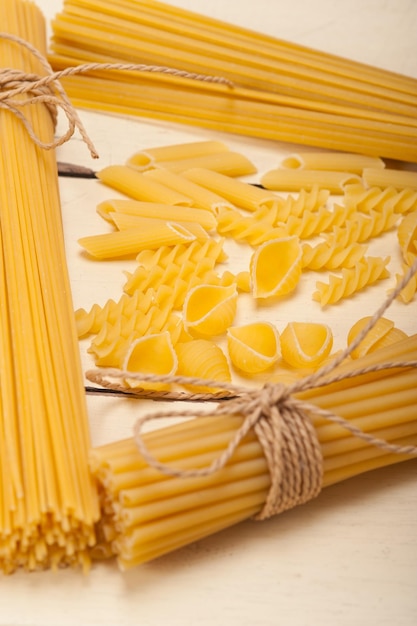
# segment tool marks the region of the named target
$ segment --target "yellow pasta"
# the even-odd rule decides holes
[[[112,199],[100,203],[97,207],[97,211],[104,219],[114,222],[112,215],[114,212],[138,217],[162,219],[177,222],[194,222],[199,224],[204,228],[208,230],[216,229],[216,219],[209,211],[200,209],[186,207],[178,205],[169,205],[151,202],[144,202],[132,200],[116,199]]]
[[[160,225],[164,228],[166,221],[158,218],[149,218],[118,212],[108,213],[110,220],[119,231],[133,230],[141,229],[144,225],[146,229],[149,225],[149,220],[153,221],[156,228]],[[197,222],[172,219],[169,223],[171,225],[175,228],[179,227],[183,228],[194,237],[194,240],[202,241],[207,240],[210,236],[208,232]]]
[[[256,168],[250,160],[242,154],[230,151],[225,151],[217,153],[175,160],[164,161],[160,161],[154,166],[157,168],[166,169],[174,173],[182,173],[190,169],[198,168],[202,168],[223,174],[227,176],[234,177],[249,175],[257,172]]]
[[[62,228],[55,150],[43,150],[34,143],[21,121],[5,105],[0,110],[0,422],[0,570],[9,574],[20,568],[31,571],[70,566],[87,570],[90,563],[90,548],[96,544],[96,526],[100,514],[96,486],[90,472],[88,457],[91,445],[83,378],[80,362]],[[46,55],[45,25],[42,15],[33,2],[16,1],[1,3],[1,30],[20,37]],[[5,38],[0,39],[0,68],[12,68],[24,75],[44,75],[45,69],[29,49]],[[17,97],[34,134],[48,144],[54,141],[54,126],[50,111],[40,97],[31,105],[24,94]]]
[[[329,326],[321,323],[301,322],[289,322],[280,336],[280,342],[282,357],[290,366],[297,368],[301,368],[310,367],[315,368],[321,365],[330,354],[333,344],[333,335]]]
[[[355,359],[360,358],[385,346],[390,344],[407,338],[407,334],[395,327],[394,322],[382,316],[376,323],[366,336],[360,343],[351,353],[351,357]],[[367,316],[358,320],[351,328],[348,334],[347,342],[348,346],[352,343],[370,320],[371,316]]]
[[[185,194],[192,200],[195,207],[211,211],[212,213],[217,214],[222,208],[233,208],[233,205],[224,198],[180,175],[165,169],[154,169],[147,172],[147,176],[174,190]]]
[[[281,232],[290,235],[295,235],[302,239],[310,238],[330,230],[344,225],[355,218],[354,214],[350,208],[339,205],[335,205],[332,210],[323,207],[314,212],[304,211],[301,217],[297,217],[290,215],[285,222],[281,224]]]
[[[223,143],[219,141],[209,141],[199,141],[161,146],[148,148],[134,154],[127,160],[126,164],[140,171],[144,171],[154,167],[160,161],[164,161],[177,160],[187,158],[192,158],[222,152],[228,150],[227,146]]]
[[[367,187],[371,187],[375,186],[380,187],[393,187],[397,190],[406,189],[417,190],[417,172],[402,170],[387,169],[383,170],[372,168],[366,168],[363,172],[363,179]]]
[[[384,168],[385,164],[382,159],[359,154],[340,152],[307,152],[307,151],[290,155],[282,160],[279,168],[301,170],[320,170],[352,173],[360,176],[365,168]]]
[[[415,274],[409,281],[407,285],[401,291],[398,296],[398,300],[399,300],[406,304],[410,303],[414,298],[417,291],[417,278]],[[409,268],[408,264],[402,264],[402,273],[396,274],[396,284],[399,285]]]
[[[417,209],[417,192],[410,189],[405,189],[398,191],[393,187],[386,187],[382,189],[379,187],[373,187],[367,188],[361,183],[359,184],[346,186],[344,200],[345,205],[353,208],[357,211],[368,213],[372,211],[382,211],[388,203],[394,213],[406,214]]]
[[[332,270],[344,267],[349,268],[354,267],[359,260],[362,259],[367,250],[366,246],[355,242],[347,245],[339,244],[335,236],[332,240],[321,242],[313,246],[307,243],[302,243],[302,268],[316,271],[325,269]]]
[[[316,285],[317,290],[313,294],[313,299],[319,302],[323,307],[329,304],[334,304],[345,298],[349,297],[364,288],[382,279],[389,277],[389,272],[386,267],[391,257],[383,259],[378,257],[365,257],[357,262],[355,267],[347,269],[342,269],[340,275],[330,274],[328,284],[317,280]]]
[[[183,244],[176,246],[162,246],[156,250],[145,250],[140,252],[137,257],[137,262],[147,268],[151,268],[157,265],[161,267],[166,267],[172,263],[181,264],[188,261],[197,262],[203,259],[208,258],[212,258],[216,264],[224,261],[228,258],[223,249],[224,239],[211,239],[205,242],[199,242],[195,241],[187,245]]]
[[[242,372],[249,374],[255,374],[263,372],[274,365],[280,357],[280,351],[279,334],[274,325],[268,322],[256,322],[240,326],[232,326],[227,330],[228,346],[228,351],[231,361],[236,368]]]
[[[236,206],[250,211],[254,211],[261,207],[273,208],[283,202],[278,196],[266,190],[257,187],[223,174],[201,168],[194,168],[182,173],[189,180],[210,190],[223,197]]]
[[[293,236],[281,238],[266,242],[257,248],[251,258],[250,267],[253,298],[264,299],[273,297],[286,295],[294,290],[297,286],[301,276],[302,260],[302,251],[298,237]],[[270,270],[274,267],[274,271]]]
[[[123,193],[133,199],[141,201],[148,201],[172,205],[189,206],[193,205],[191,199],[179,192],[177,192],[153,180],[141,173],[127,166],[119,165],[111,165],[97,172],[97,178],[104,184]]]
[[[393,228],[399,219],[399,214],[395,213],[388,203],[382,211],[372,211],[368,214],[360,213],[349,213],[349,218],[343,226],[334,226],[331,233],[324,233],[324,236],[328,242],[336,241],[341,246],[351,244],[356,242],[363,243],[388,231]]]
[[[404,261],[410,266],[417,255],[417,210],[403,217],[398,227],[397,234],[398,240]]]
[[[288,195],[287,198],[283,199],[281,204],[277,209],[277,215],[276,222],[285,222],[290,215],[296,217],[301,217],[304,211],[313,212],[321,210],[326,204],[329,198],[330,194],[329,190],[321,189],[315,184],[310,190],[300,189],[296,196]]]
[[[222,286],[202,284],[194,287],[188,292],[184,301],[183,312],[184,326],[187,331],[198,335],[211,336],[222,335],[232,323],[236,314],[237,300],[238,296],[235,283],[229,286]]]
[[[178,360],[178,375],[188,377],[195,377],[207,380],[226,382],[231,382],[231,375],[227,360],[225,355],[219,346],[211,340],[201,338],[176,344],[175,348]],[[209,392],[213,393],[215,389],[203,386],[191,386],[192,392]]]
[[[177,356],[173,346],[171,337],[169,332],[165,331],[157,334],[150,334],[139,338],[132,342],[125,356],[122,368],[123,370],[137,373],[161,375],[173,375],[177,372],[178,364]],[[169,384],[140,381],[127,377],[123,380],[130,388],[138,388],[160,390],[169,388]]]
[[[85,0],[82,6],[73,0],[68,0],[54,20],[51,62],[56,70],[85,61],[135,62],[166,66],[168,58],[170,67],[188,72],[214,76],[218,81],[193,80],[167,73],[130,72],[66,77],[65,84],[72,101],[81,106],[200,126],[212,129],[336,150],[413,161],[417,161],[415,107],[415,80],[280,40],[159,2],[121,2],[109,5],[105,0]]]
[[[98,259],[105,259],[116,258],[135,255],[144,249],[157,248],[161,246],[172,245],[195,241],[196,237],[183,226],[161,220],[154,220],[150,218],[141,218],[143,224],[139,229],[138,227],[127,231],[119,231],[97,235],[87,236],[79,239],[78,242],[90,255]]]
[[[266,172],[261,178],[261,184],[267,189],[278,191],[297,191],[301,189],[311,190],[315,186],[329,191],[333,194],[343,194],[345,187],[350,184],[361,181],[359,176],[345,172],[340,172],[323,170],[293,169],[281,169],[277,168]]]
[[[273,228],[273,211],[263,208],[257,211],[250,216],[243,215],[239,210],[226,208],[220,211],[217,216],[217,230],[219,234],[225,237],[230,237],[238,241],[243,241],[253,246],[257,246],[269,240],[278,238],[285,232],[285,228],[281,226],[277,228]]]

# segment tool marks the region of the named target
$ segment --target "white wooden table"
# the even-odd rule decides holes
[[[417,622],[417,461],[412,461],[362,476],[325,490],[317,500],[262,524],[250,521],[122,575],[113,561],[95,566],[87,578],[75,571],[32,574],[20,573],[0,580],[0,624],[14,626],[132,626],[182,626],[198,624],[202,626],[311,626],[414,626]],[[284,3],[279,0],[170,0],[171,3],[286,39],[417,77],[417,4],[416,0],[292,0]],[[124,162],[131,154],[141,148],[216,137],[251,158],[262,172],[276,165],[279,159],[294,147],[164,123],[122,118],[81,111],[80,115],[100,154],[100,163],[92,163],[87,150],[78,136],[58,150],[58,159],[97,168]],[[88,307],[109,297],[119,297],[123,281],[122,270],[130,267],[121,263],[96,264],[82,259],[76,239],[86,234],[102,232],[104,226],[95,212],[96,204],[110,193],[96,181],[60,179],[68,259],[74,294],[74,307]],[[150,400],[131,403],[118,399],[88,397],[93,445],[97,445],[130,435],[136,417],[156,406]],[[373,312],[384,296],[386,290],[365,294],[327,314],[338,343],[354,319]],[[417,332],[416,305],[406,307],[395,304],[389,313],[407,333]],[[304,309],[299,299],[280,310],[280,319],[302,319]],[[59,0],[38,0],[48,21],[62,7]],[[389,253],[390,238],[378,243],[380,254]],[[82,345],[83,364],[86,369],[92,366]]]

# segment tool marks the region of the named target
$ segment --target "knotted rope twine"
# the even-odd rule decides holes
[[[233,87],[233,83],[223,77],[192,73],[179,69],[163,66],[127,63],[85,63],[54,72],[47,60],[32,44],[16,35],[0,32],[0,39],[8,40],[28,50],[39,62],[45,72],[45,76],[40,76],[20,70],[9,68],[0,68],[0,107],[9,111],[17,117],[25,127],[33,142],[41,148],[47,150],[57,148],[69,140],[77,128],[93,159],[98,158],[98,154],[77,113],[60,82],[62,78],[95,71],[131,71],[166,74],[191,80],[223,84],[229,87]],[[24,106],[44,103],[51,115],[55,129],[57,124],[59,108],[64,112],[68,122],[67,132],[50,142],[45,142],[37,136],[29,120],[21,111]],[[20,98],[24,94],[26,98]]]
[[[207,410],[198,410],[174,412],[162,411],[152,413],[139,418],[134,427],[134,438],[139,451],[147,463],[158,471],[167,475],[187,478],[211,475],[225,467],[248,432],[253,429],[263,449],[271,477],[271,484],[265,504],[255,519],[265,519],[312,499],[320,493],[322,487],[323,461],[320,444],[311,419],[312,415],[323,418],[344,428],[354,436],[389,453],[417,455],[417,446],[402,446],[393,444],[364,432],[345,419],[317,406],[294,397],[296,393],[320,387],[368,373],[394,368],[417,367],[417,361],[389,362],[330,376],[341,362],[346,359],[365,337],[417,271],[417,257],[402,280],[381,305],[352,343],[331,362],[310,375],[288,386],[280,384],[267,384],[261,389],[250,389],[223,382],[178,376],[156,376],[109,368],[86,371],[87,379],[104,387],[127,392],[126,386],[108,380],[131,378],[143,382],[154,382],[213,387],[224,391],[223,402],[211,415],[242,416],[243,422],[224,451],[208,466],[202,469],[186,470],[178,469],[157,460],[148,450],[142,436],[143,427],[146,422],[163,418],[208,417]],[[219,398],[195,394],[180,394],[176,399],[198,400]]]

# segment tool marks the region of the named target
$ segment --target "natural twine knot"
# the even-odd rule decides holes
[[[12,68],[0,68],[0,107],[9,111],[17,117],[25,127],[33,142],[41,148],[46,150],[55,149],[70,139],[77,128],[93,159],[98,158],[98,154],[81,121],[74,107],[71,103],[60,81],[63,77],[86,73],[99,70],[148,72],[169,74],[178,77],[193,80],[223,84],[229,87],[233,87],[233,83],[224,77],[192,73],[174,68],[162,66],[126,63],[86,63],[55,72],[42,54],[27,41],[15,35],[0,32],[0,38],[26,48],[39,63],[45,73],[44,77],[39,75]],[[59,108],[64,112],[68,123],[67,131],[61,136],[49,142],[43,141],[36,133],[29,119],[21,112],[22,107],[43,103],[51,114],[54,126],[56,128]]]

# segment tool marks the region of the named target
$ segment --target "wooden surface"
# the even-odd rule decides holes
[[[96,565],[87,578],[74,571],[32,574],[19,573],[0,581],[0,624],[14,626],[114,625],[169,626],[203,625],[236,626],[378,625],[415,626],[417,611],[417,460],[361,476],[323,491],[317,500],[262,524],[249,521],[122,575],[113,562]],[[417,77],[417,2],[413,0],[348,0],[344,3],[331,0],[259,0],[255,3],[248,0],[179,0],[169,2],[292,41]],[[124,162],[131,154],[141,148],[216,137],[253,159],[261,174],[296,147],[154,122],[148,122],[80,111],[80,115],[101,156],[99,162],[92,162],[78,135],[58,151],[58,159],[97,168]],[[134,266],[125,262],[99,264],[87,260],[80,254],[77,238],[105,230],[95,211],[96,204],[111,194],[96,181],[60,179],[68,259],[73,287],[74,307],[88,307],[109,297],[119,298],[124,279],[122,272]],[[88,397],[93,445],[129,436],[137,415],[156,408],[153,402]],[[335,332],[335,343],[340,346],[353,320],[373,312],[386,295],[383,287],[325,313],[327,321]],[[407,332],[417,332],[416,304],[406,307],[395,304],[388,314]],[[302,297],[285,304],[277,315],[281,326],[291,319],[303,319],[306,309]],[[42,0],[38,2],[48,21],[62,7],[58,0]],[[376,244],[376,253],[391,254],[393,239],[389,235]],[[309,304],[309,318],[323,319],[323,312]],[[81,346],[84,368],[91,367],[84,342]]]

